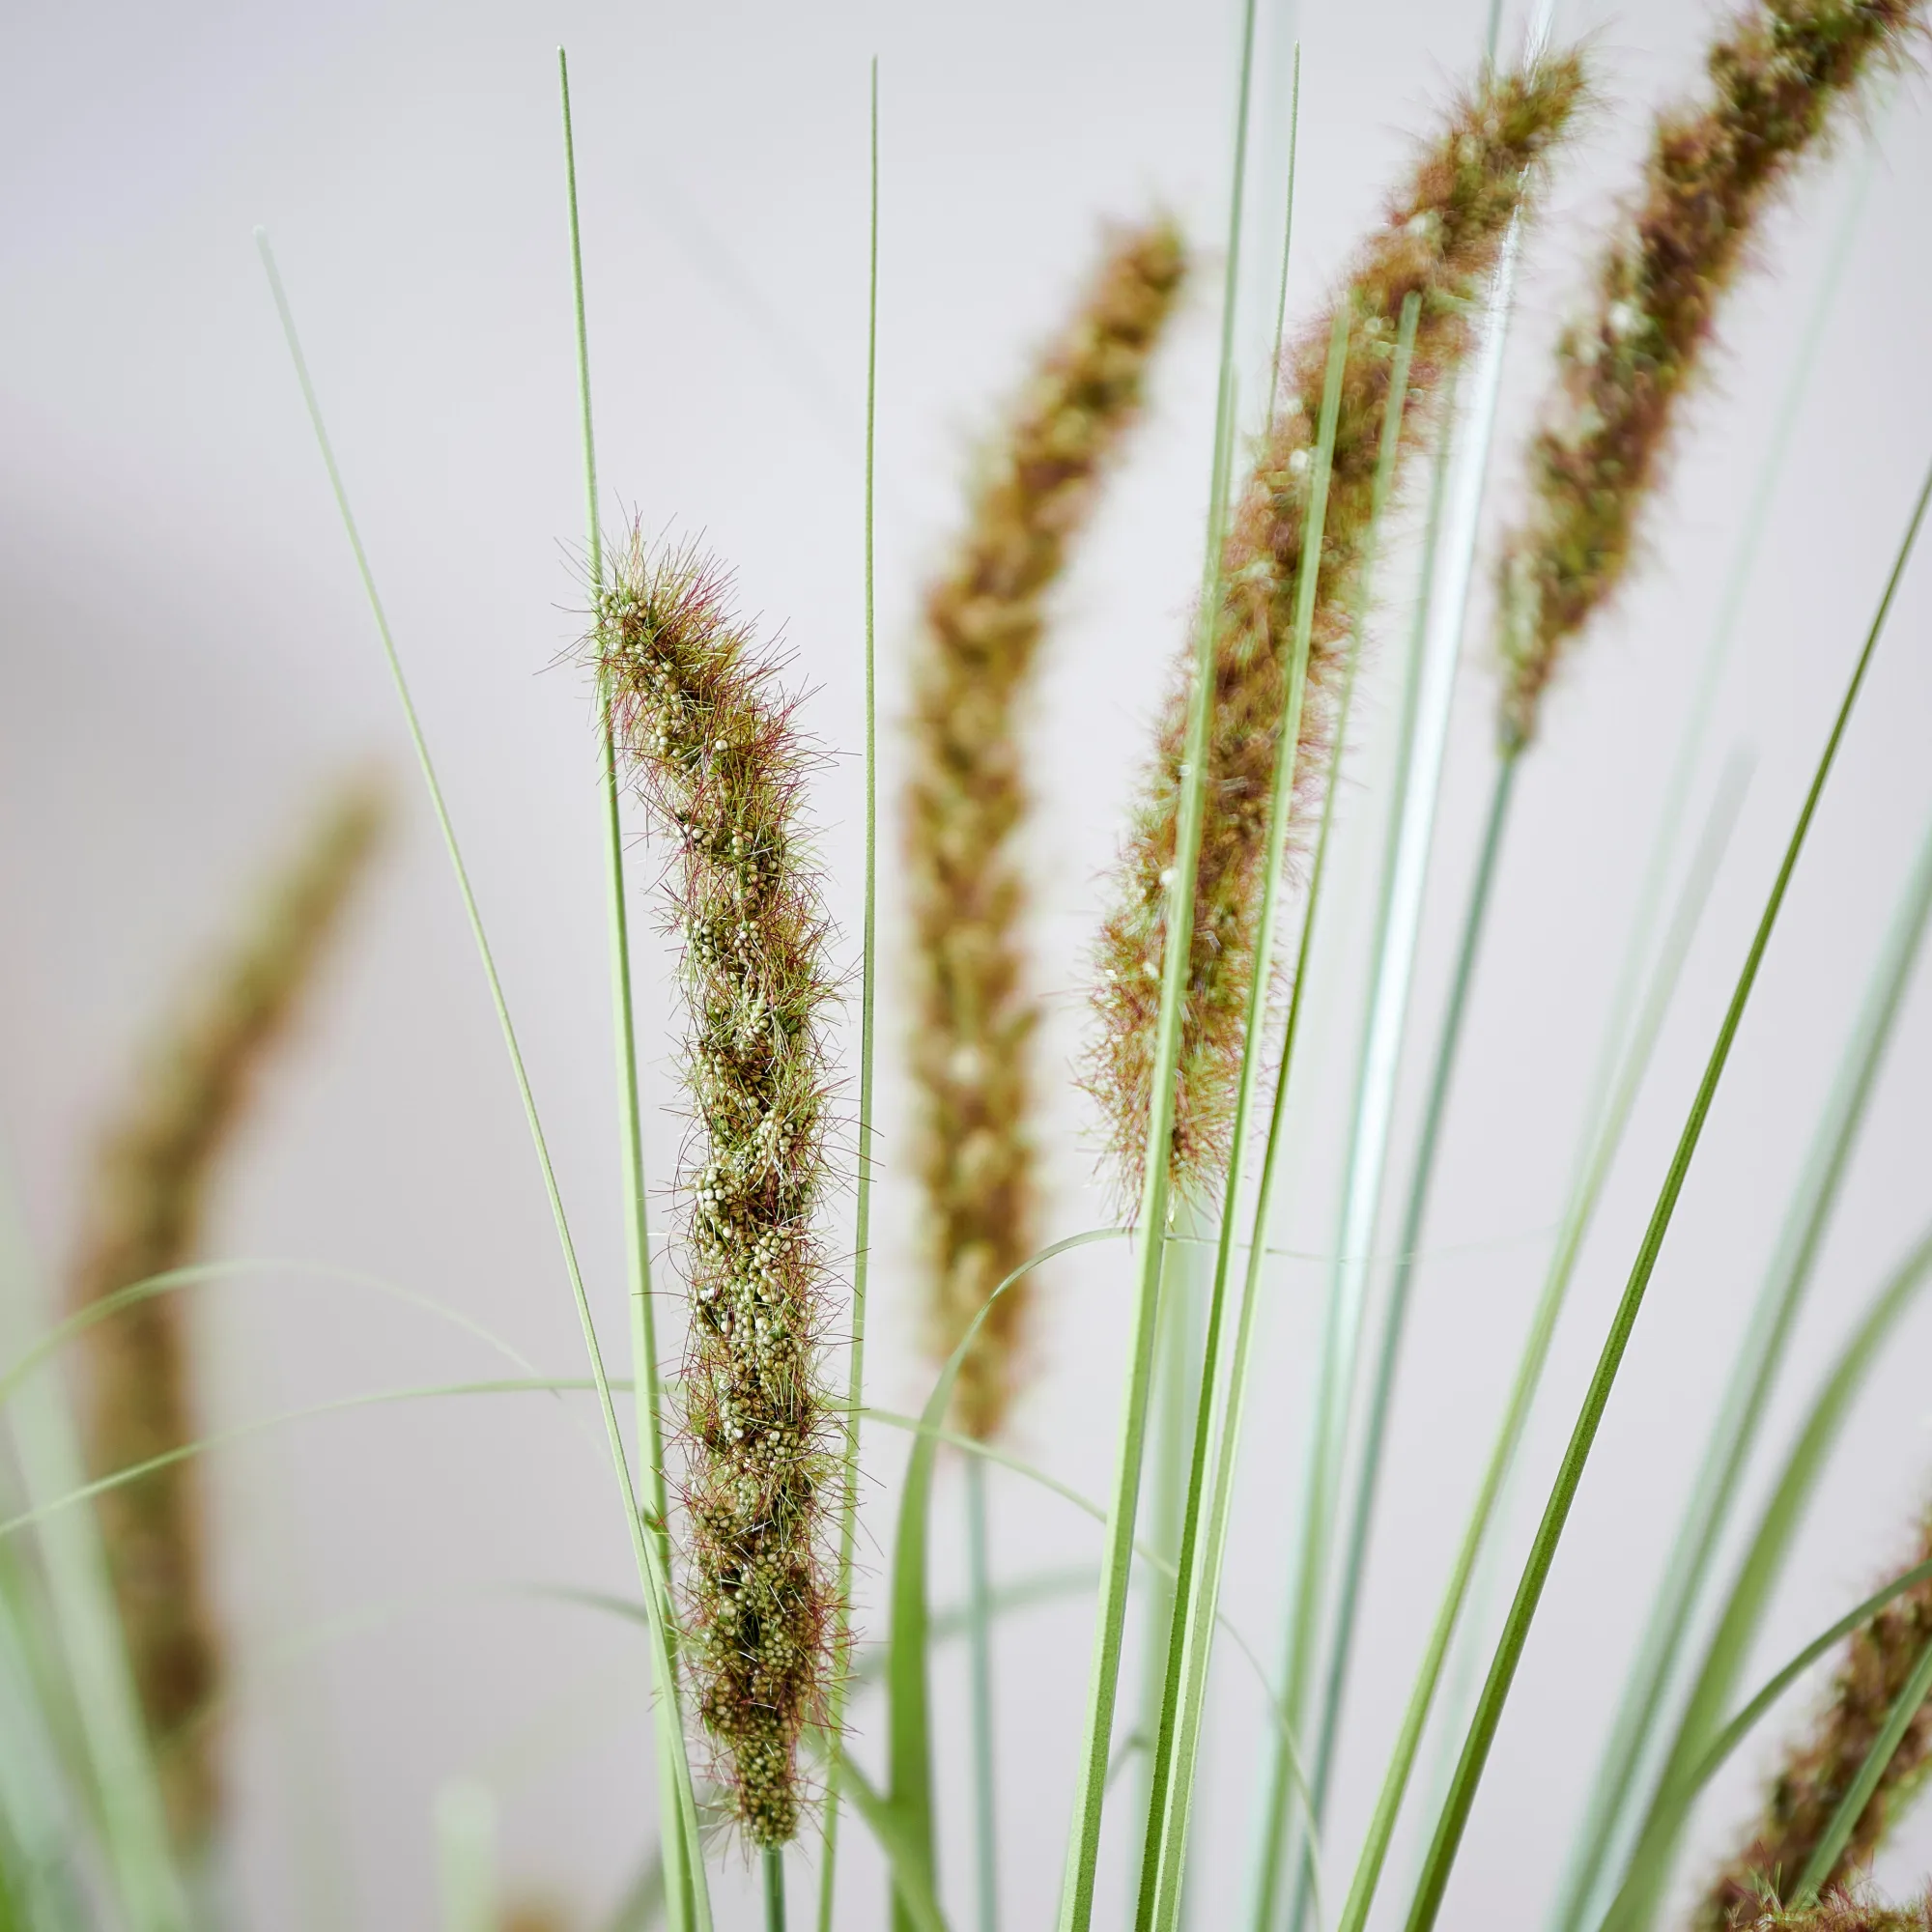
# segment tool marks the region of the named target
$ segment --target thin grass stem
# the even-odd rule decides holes
[[[1820,1891],[1845,1849],[1863,1811],[1881,1782],[1907,1731],[1932,1689],[1932,1639],[1927,1639],[1911,1675],[1897,1694],[1852,1784],[1847,1789],[1799,1880],[1792,1901],[1793,1909],[1802,1911],[1815,1904]]]
[[[599,678],[605,858],[627,1283],[639,1485],[661,1563],[668,1575],[671,1560],[660,1378],[651,1273],[620,791],[610,679]],[[594,609],[603,589],[604,570],[573,124],[566,49],[557,49],[566,180],[586,531],[586,564]],[[654,1728],[658,1754],[662,1841],[671,1852],[665,1864],[667,1918],[673,1932],[685,1932],[692,1922],[688,1850],[678,1826],[677,1781],[671,1755],[684,1753],[680,1689],[674,1673],[656,1687],[667,1713]],[[666,1646],[675,1665],[675,1632],[666,1632]]]
[[[54,1509],[39,1535],[45,1585],[79,1732],[80,1754],[91,1782],[115,1895],[132,1932],[189,1932],[192,1921],[188,1899],[171,1853],[162,1800],[112,1593],[105,1553],[93,1513]],[[74,1420],[52,1378],[41,1377],[18,1389],[9,1408],[17,1471],[33,1513],[80,1486],[84,1464]],[[11,1188],[0,1181],[0,1319],[32,1305],[28,1252]]]
[[[1784,476],[1801,411],[1811,384],[1827,323],[1838,295],[1881,151],[1875,139],[1869,142],[1816,289],[1775,412],[1774,426],[1726,571],[1716,620],[1700,654],[1698,672],[1663,791],[1592,1090],[1606,1091],[1621,1048],[1622,1016],[1634,996],[1691,788],[1702,758],[1719,687],[1729,661],[1747,592],[1753,580],[1773,502]],[[1581,1827],[1576,1837],[1553,1916],[1551,1932],[1578,1932],[1597,1897],[1605,1862],[1636,1797],[1636,1774],[1669,1662],[1665,1651],[1665,1605],[1660,1598],[1628,1674],[1608,1742],[1598,1765]]]
[[[1457,426],[1442,536],[1442,573],[1431,583],[1415,733],[1397,828],[1356,1096],[1344,1202],[1341,1252],[1329,1314],[1334,1347],[1324,1351],[1318,1455],[1311,1466],[1322,1488],[1312,1497],[1296,1614],[1294,1677],[1305,1708],[1328,1589],[1332,1536],[1343,1474],[1343,1455],[1368,1287],[1368,1261],[1379,1213],[1398,1076],[1434,845],[1435,818],[1500,384],[1521,235],[1520,216],[1510,222],[1490,286],[1466,412]],[[1296,1868],[1290,1932],[1301,1932],[1307,1902],[1304,1867]],[[1317,1781],[1315,1813],[1319,1825],[1324,1813],[1324,1793]]]
[[[984,1468],[980,1459],[968,1459],[964,1470],[968,1593],[967,1657],[968,1662],[973,1780],[976,1919],[979,1932],[998,1932],[999,1909],[997,1798],[992,1655],[992,1603]]]
[[[1091,1924],[1102,1814],[1126,1611],[1133,1531],[1138,1507],[1167,1228],[1176,1075],[1179,1055],[1181,1011],[1190,964],[1196,878],[1201,844],[1221,580],[1223,518],[1220,487],[1234,433],[1231,392],[1257,0],[1244,0],[1221,321],[1214,447],[1208,474],[1209,517],[1172,882],[1169,895],[1140,1225],[1140,1248],[1127,1361],[1085,1725],[1059,1922],[1061,1932],[1087,1932]]]
[[[1352,310],[1345,298],[1335,310],[1313,463],[1293,629],[1270,805],[1262,895],[1217,1255],[1209,1296],[1179,1563],[1180,1611],[1169,1634],[1136,1925],[1170,1927],[1179,1921],[1199,1721],[1196,1679],[1205,1692],[1207,1658],[1196,1585],[1210,1445],[1218,1420],[1225,1434],[1224,1340],[1232,1239],[1251,1115],[1259,1088],[1285,851],[1294,785],[1311,639],[1342,384],[1349,350]],[[1385,416],[1383,446],[1389,419],[1399,421],[1399,405]],[[1219,1579],[1207,1584],[1210,1602]]]
[[[1330,1487],[1323,1462],[1337,1430],[1332,1408],[1339,1384],[1335,1357],[1341,1347],[1339,1283],[1344,1256],[1339,1247],[1331,1258],[1330,1291],[1325,1309],[1315,1402],[1299,1505],[1300,1537],[1285,1632],[1284,1708],[1298,1734],[1305,1714],[1320,1601],[1315,1586],[1327,1527],[1321,1515],[1321,1501]],[[1424,531],[1416,606],[1404,679],[1388,834],[1381,867],[1368,977],[1372,987],[1380,982],[1399,843],[1418,724],[1427,623],[1447,494],[1452,439],[1446,428],[1438,440]],[[1252,1890],[1253,1932],[1274,1932],[1281,1887],[1289,1872],[1291,1770],[1277,1743],[1272,1745]],[[1374,1009],[1364,1026],[1357,1074],[1355,1106],[1360,1107],[1362,1071]],[[1453,371],[1444,412],[1446,423],[1456,419]],[[1318,1851],[1311,1836],[1304,1862],[1312,1872]],[[1286,1087],[1277,1082],[1276,1116],[1285,1106]]]
[[[761,1858],[765,1932],[786,1932],[786,1907],[783,1848],[779,1846],[768,1846],[762,1849]]]
[[[864,1386],[867,1298],[869,1266],[876,957],[876,748],[874,557],[879,199],[879,114],[878,61],[874,56],[869,72],[869,183],[867,367],[863,515],[865,843],[858,1150],[847,1424],[843,1459],[835,1616],[837,1624],[836,1655],[827,1729],[836,1742],[842,1734],[857,1530],[861,1406]],[[832,1932],[835,1905],[842,1751],[835,1751],[827,1782],[817,1916],[818,1932]]]
[[[1791,1446],[1715,1625],[1620,1890],[1604,1922],[1622,1925],[1644,1918],[1662,1892],[1698,1784],[1692,1766],[1727,1701],[1822,1471],[1855,1397],[1885,1344],[1932,1273],[1932,1234],[1928,1234],[1887,1281],[1836,1357]]]
[[[1599,1156],[1580,1177],[1525,1341],[1503,1417],[1417,1674],[1364,1841],[1337,1932],[1363,1932],[1453,1637],[1460,1624],[1471,1583],[1533,1405],[1583,1235],[1644,1073],[1742,803],[1746,766],[1736,759],[1727,769],[1702,836],[1652,980],[1620,1079],[1594,1143]]]
[[[1407,1922],[1408,1932],[1432,1932],[1501,1717],[1580,1480],[1765,953],[1803,848],[1932,497],[1932,469],[1928,469],[1873,622],[1857,661],[1767,901],[1549,1495],[1465,1741],[1447,1801],[1437,1821]]]
[[[531,1086],[473,889],[328,437],[267,233],[258,227],[255,237],[299,386],[451,867],[484,974],[536,1156],[598,1396],[626,1524],[647,1604],[653,1606],[654,1663],[662,1683],[673,1677],[668,1636],[673,1626],[668,1575],[645,1532],[583,1279]],[[709,1932],[711,1917],[698,1842],[696,1804],[687,1756],[679,1750],[677,1770],[683,1833],[693,1867],[695,1918],[697,1932]]]

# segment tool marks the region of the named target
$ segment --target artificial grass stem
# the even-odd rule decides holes
[[[1140,1247],[1121,1423],[1098,1604],[1092,1671],[1059,1922],[1061,1932],[1088,1932],[1092,1919],[1099,1839],[1124,1628],[1135,1519],[1138,1506],[1168,1215],[1168,1187],[1181,1011],[1191,954],[1195,880],[1201,843],[1218,613],[1221,606],[1222,484],[1233,440],[1232,394],[1234,337],[1257,0],[1244,0],[1221,322],[1213,452],[1209,470],[1208,526],[1177,835],[1169,905],[1139,1228]]]
[[[609,678],[600,677],[598,698],[601,740],[604,838],[628,1306],[638,1478],[647,1512],[646,1527],[667,1577],[671,1567],[660,1375],[651,1272],[620,793]],[[566,49],[559,45],[557,55],[568,213],[586,536],[586,568],[594,606],[605,585],[573,125]],[[657,1696],[668,1707],[667,1719],[656,1724],[667,1918],[672,1932],[684,1932],[691,1922],[690,1852],[680,1826],[673,1752],[683,1755],[682,1704],[675,1669],[676,1631],[667,1629],[665,1642],[673,1674],[657,1684]]]
[[[851,1596],[856,1551],[860,1436],[869,1259],[876,958],[877,823],[874,561],[879,203],[879,115],[878,60],[874,55],[869,71],[869,186],[867,361],[863,515],[865,844],[858,1151],[850,1350],[838,1563],[836,1662],[830,1698],[827,1732],[836,1741],[841,1737],[846,1690]],[[818,1932],[832,1932],[835,1904],[841,1757],[835,1755],[827,1779],[818,1905]]]
[[[584,1284],[531,1087],[485,927],[441,789],[327,435],[286,296],[265,230],[256,229],[257,243],[307,412],[450,864],[483,971],[534,1151],[591,1370],[634,1557],[651,1617],[655,1664],[661,1681],[670,1681],[674,1669],[668,1647],[672,1621],[668,1577],[646,1537]],[[684,1842],[694,1847],[698,1843],[696,1803],[687,1761],[680,1750],[678,1794]],[[709,1902],[700,1861],[694,1871],[694,1919],[696,1932],[711,1932]]]
[[[1407,1921],[1407,1932],[1432,1932],[1505,1704],[1585,1465],[1761,963],[1812,820],[1932,497],[1932,469],[1928,469],[1872,625],[1853,671],[1751,944],[1546,1506],[1459,1761],[1447,1801],[1437,1821]]]

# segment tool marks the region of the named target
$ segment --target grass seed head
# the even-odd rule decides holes
[[[1470,347],[1481,295],[1506,234],[1582,96],[1580,62],[1565,54],[1489,80],[1457,102],[1347,272],[1333,301],[1289,347],[1281,376],[1282,407],[1261,444],[1225,544],[1214,650],[1207,810],[1195,881],[1194,929],[1182,1014],[1172,1157],[1176,1186],[1207,1196],[1225,1159],[1258,920],[1268,812],[1310,497],[1313,444],[1336,304],[1348,302],[1350,318],[1297,754],[1292,839],[1305,827],[1326,782],[1335,705],[1371,516],[1375,475],[1402,309],[1410,294],[1421,301],[1402,439],[1409,451],[1423,442],[1447,376]],[[1169,881],[1176,862],[1191,649],[1161,716],[1157,752],[1138,804],[1095,954],[1096,1033],[1083,1079],[1103,1109],[1110,1163],[1126,1204],[1139,1200],[1153,1079]]]
[[[386,794],[368,780],[355,780],[325,808],[236,944],[211,966],[152,1050],[137,1083],[101,1139],[88,1187],[68,1293],[74,1310],[191,1261],[200,1247],[209,1198],[221,1156],[242,1125],[265,1070],[293,1026],[387,817]],[[173,1838],[184,1851],[196,1854],[213,1836],[221,1810],[215,1734],[198,1719],[222,1686],[222,1641],[212,1600],[197,1463],[187,1459],[103,1492],[96,1502],[117,1606]],[[134,1302],[84,1330],[80,1348],[86,1459],[96,1478],[179,1448],[198,1436],[192,1337],[184,1297],[166,1293]]]
[[[652,552],[634,528],[597,600],[591,647],[631,779],[673,854],[668,873],[688,1022],[682,1067],[694,1117],[677,1179],[692,1319],[677,1418],[683,1452],[685,1653],[719,1778],[750,1841],[770,1848],[796,1836],[806,1804],[797,1751],[804,1728],[823,1716],[833,1662],[835,1596],[826,1548],[827,1503],[838,1484],[835,1402],[822,1380],[821,1335],[829,1275],[814,1221],[828,1187],[828,926],[802,810],[810,759],[774,665],[728,609],[728,578],[693,549]]]
[[[1659,118],[1638,200],[1622,219],[1599,267],[1594,309],[1566,332],[1558,351],[1558,380],[1530,450],[1530,503],[1524,522],[1502,548],[1498,590],[1503,674],[1499,726],[1505,748],[1520,749],[1535,735],[1543,696],[1569,643],[1618,587],[1629,569],[1644,502],[1660,484],[1681,399],[1704,366],[1720,300],[1747,259],[1753,231],[1806,152],[1819,144],[1864,76],[1902,60],[1910,38],[1924,31],[1924,0],[1763,0],[1740,14],[1707,57],[1708,94]]]
[[[1180,290],[1187,262],[1174,225],[1157,221],[1111,236],[1098,268],[1063,331],[1044,348],[1011,415],[986,452],[969,497],[967,523],[945,573],[928,590],[914,683],[911,771],[903,811],[913,920],[917,1009],[910,1055],[919,1096],[921,1166],[931,1299],[926,1330],[935,1354],[950,1355],[993,1291],[1035,1247],[1030,1045],[1038,1009],[1025,982],[1025,890],[1013,838],[1029,808],[1017,719],[1045,628],[1045,601],[1092,507],[1105,466],[1139,412],[1146,370]],[[981,1438],[997,1431],[1015,1388],[1025,1284],[1017,1284],[992,1308],[962,1366],[955,1402],[961,1426]]]

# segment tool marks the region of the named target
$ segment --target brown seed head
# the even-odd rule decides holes
[[[189,1262],[199,1250],[210,1192],[221,1156],[242,1126],[266,1067],[290,1032],[387,817],[386,793],[365,779],[340,790],[267,895],[253,922],[226,956],[216,960],[150,1053],[137,1084],[100,1142],[84,1206],[68,1297],[74,1310]],[[189,1459],[105,1492],[96,1502],[117,1605],[174,1840],[191,1854],[206,1845],[219,1821],[220,1794],[213,1735],[196,1719],[221,1687],[221,1644],[207,1576],[206,1536],[196,1464]],[[165,1293],[134,1302],[83,1331],[80,1365],[87,1464],[97,1478],[181,1447],[198,1435],[190,1331],[183,1298]]]
[[[1569,642],[1617,588],[1629,569],[1642,505],[1660,482],[1680,400],[1704,364],[1719,304],[1747,258],[1753,230],[1806,151],[1817,145],[1862,77],[1902,58],[1909,36],[1923,29],[1924,0],[1764,0],[1741,14],[1707,57],[1707,97],[1659,117],[1641,196],[1620,224],[1598,270],[1595,311],[1568,331],[1559,348],[1557,384],[1529,454],[1531,503],[1525,523],[1505,545],[1498,578],[1504,668],[1500,727],[1504,746],[1518,749],[1534,737],[1542,697]]]
[[[1459,102],[1354,261],[1332,303],[1289,349],[1282,374],[1283,408],[1263,442],[1226,541],[1216,636],[1206,815],[1196,878],[1194,930],[1182,1019],[1172,1157],[1176,1186],[1208,1195],[1224,1160],[1255,942],[1269,802],[1307,515],[1315,427],[1336,304],[1350,305],[1350,349],[1340,402],[1296,763],[1293,831],[1305,825],[1326,781],[1336,696],[1372,510],[1374,477],[1402,305],[1412,293],[1421,304],[1402,437],[1407,450],[1422,443],[1446,375],[1469,349],[1478,299],[1509,228],[1583,93],[1580,62],[1568,54],[1489,81]],[[1114,902],[1096,948],[1097,1034],[1083,1078],[1104,1110],[1111,1163],[1125,1202],[1138,1201],[1151,1095],[1169,874],[1175,862],[1191,650],[1164,710],[1157,751],[1118,871]]]
[[[1162,221],[1114,236],[1070,322],[1041,355],[1010,420],[991,447],[970,497],[967,525],[945,575],[928,590],[914,678],[913,760],[904,804],[918,1004],[910,1050],[921,1113],[919,1157],[926,1203],[925,1239],[932,1289],[927,1336],[935,1354],[950,1355],[993,1291],[1034,1248],[1030,1043],[1038,1007],[1025,984],[1022,931],[1026,895],[1012,838],[1029,806],[1014,716],[1042,640],[1046,598],[1094,502],[1103,468],[1139,412],[1145,370],[1180,289],[1186,262],[1179,231]],[[962,1366],[955,1399],[961,1426],[980,1438],[996,1432],[1013,1391],[1025,1283],[995,1303]]]

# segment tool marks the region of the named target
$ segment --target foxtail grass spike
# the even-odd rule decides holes
[[[1488,80],[1459,101],[1323,312],[1291,345],[1282,373],[1281,400],[1224,543],[1207,778],[1212,806],[1202,836],[1171,1147],[1176,1186],[1206,1196],[1225,1160],[1259,903],[1270,787],[1309,504],[1313,442],[1336,304],[1350,303],[1350,329],[1296,755],[1295,840],[1325,783],[1333,718],[1372,507],[1374,480],[1402,304],[1412,294],[1422,302],[1402,440],[1411,451],[1430,436],[1445,378],[1473,343],[1481,291],[1510,226],[1583,93],[1580,63],[1567,54]],[[1151,1099],[1168,876],[1175,862],[1187,697],[1184,679],[1171,693],[1096,952],[1097,1034],[1083,1077],[1105,1113],[1107,1143],[1123,1198],[1138,1198]]]
[[[1897,1699],[1914,1676],[1932,1638],[1932,1583],[1920,1583],[1894,1599],[1851,1636],[1826,1700],[1805,1737],[1789,1751],[1770,1785],[1764,1810],[1747,1843],[1720,1868],[1697,1906],[1692,1932],[1725,1932],[1755,1923],[1761,1915],[1761,1895],[1768,1886],[1795,1898],[1800,1883]],[[1826,1891],[1855,1882],[1932,1771],[1932,1703],[1914,1714],[1828,1875]],[[1932,1511],[1920,1524],[1918,1541],[1901,1571],[1932,1559]]]
[[[1543,696],[1570,642],[1622,582],[1637,541],[1643,503],[1662,474],[1679,405],[1706,357],[1719,303],[1749,255],[1752,231],[1763,213],[1868,72],[1902,61],[1908,37],[1924,28],[1925,0],[1764,0],[1744,12],[1707,56],[1710,93],[1659,118],[1641,191],[1598,269],[1595,309],[1565,335],[1559,349],[1559,381],[1530,452],[1531,502],[1524,525],[1504,544],[1499,568],[1503,668],[1500,729],[1505,748],[1520,748],[1535,737]]]
[[[674,844],[668,882],[688,1020],[683,1072],[695,1118],[678,1175],[691,1335],[678,1406],[684,1468],[686,1652],[720,1780],[750,1841],[768,1850],[795,1837],[806,1806],[797,1753],[802,1731],[823,1719],[836,1641],[827,1513],[838,1488],[838,1407],[825,1384],[819,1348],[831,1277],[814,1222],[829,1188],[828,928],[801,795],[810,759],[772,660],[729,610],[726,573],[692,549],[652,552],[635,527],[597,595],[593,653],[608,689],[616,742],[655,827]]]
[[[913,766],[904,805],[918,1002],[911,1059],[922,1109],[920,1152],[931,1289],[928,1345],[942,1360],[952,1351],[991,1292],[1035,1247],[1029,1049],[1038,1009],[1024,980],[1025,889],[1013,841],[1028,808],[1016,718],[1046,629],[1045,601],[1094,503],[1103,469],[1139,412],[1146,369],[1181,289],[1187,259],[1174,225],[1157,220],[1114,236],[1071,320],[1045,350],[972,487],[966,527],[944,575],[925,595],[923,642],[914,670]],[[982,1439],[997,1432],[1014,1389],[1025,1296],[1009,1291],[981,1325],[956,1383],[958,1422]]]
[[[387,795],[370,780],[355,780],[328,804],[227,955],[217,960],[151,1051],[134,1089],[101,1139],[86,1199],[68,1295],[75,1310],[188,1262],[199,1248],[220,1159],[244,1123],[265,1071],[292,1029],[384,823]],[[185,1854],[205,1848],[220,1822],[216,1733],[194,1719],[221,1690],[224,1651],[208,1575],[207,1539],[195,1462],[187,1459],[103,1492],[96,1501],[116,1601],[172,1835]],[[89,1473],[97,1479],[188,1444],[200,1434],[186,1303],[174,1294],[138,1300],[82,1331],[85,1443]]]
[[[1865,1888],[1843,1888],[1833,1889],[1809,1906],[1782,1906],[1775,1891],[1765,1888],[1740,1914],[1735,1922],[1747,1932],[1932,1932],[1932,1893],[1905,1905],[1889,1905]]]

